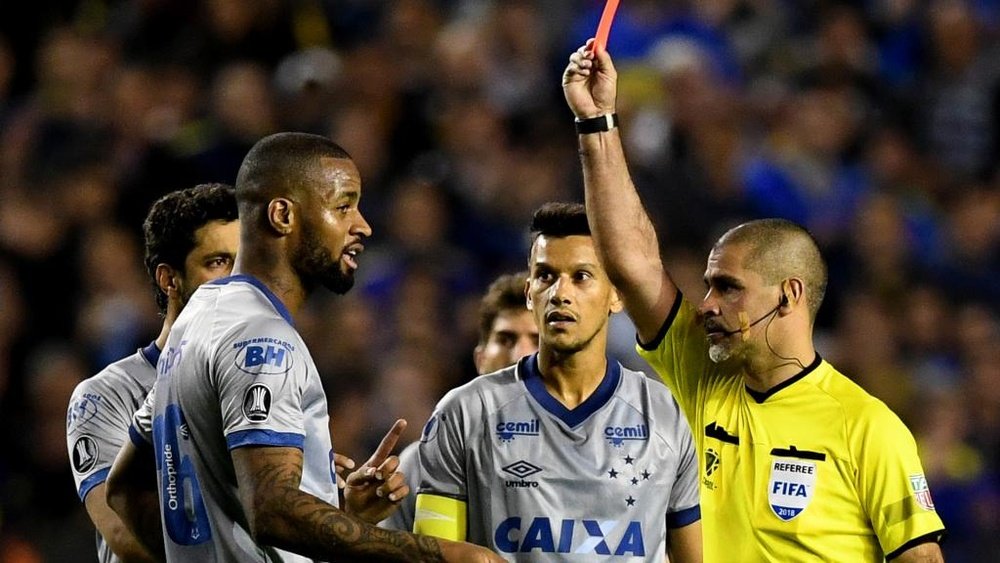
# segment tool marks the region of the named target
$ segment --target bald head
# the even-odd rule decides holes
[[[318,135],[295,132],[283,132],[264,137],[253,146],[242,162],[235,185],[237,200],[241,216],[246,217],[256,207],[276,197],[302,196],[302,190],[317,187],[323,183],[316,181],[322,159],[333,159],[350,160],[349,153],[328,138]]]
[[[776,284],[791,278],[801,279],[805,286],[810,317],[814,322],[825,293],[827,282],[827,268],[817,243],[809,232],[795,223],[782,219],[771,219],[754,220],[740,225],[726,232],[714,245],[713,252],[732,245],[745,245],[748,249],[743,267],[760,274],[766,284]]]

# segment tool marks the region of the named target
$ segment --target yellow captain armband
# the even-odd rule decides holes
[[[413,533],[432,536],[455,541],[465,541],[467,532],[467,503],[461,500],[432,494],[417,494]]]

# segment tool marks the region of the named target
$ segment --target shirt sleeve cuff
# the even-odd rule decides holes
[[[230,450],[241,447],[252,446],[268,446],[304,448],[304,435],[294,433],[280,432],[269,430],[254,429],[232,432],[226,436],[227,445]]]
[[[667,528],[674,529],[684,527],[701,519],[700,505],[695,505],[695,506],[675,512],[666,514],[666,520]]]
[[[106,467],[90,475],[81,482],[78,490],[78,494],[81,501],[85,501],[87,494],[96,486],[106,481],[111,467]]]

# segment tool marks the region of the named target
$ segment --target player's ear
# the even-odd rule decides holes
[[[481,368],[483,361],[484,348],[483,344],[477,344],[473,352],[473,359],[474,363],[477,373],[482,374],[482,370]]]
[[[294,212],[292,202],[285,198],[275,198],[270,201],[267,208],[267,216],[269,224],[275,231],[281,235],[287,235],[291,233],[292,229],[292,223],[294,219]]]
[[[155,272],[155,279],[158,287],[166,295],[170,296],[172,292],[175,293],[180,290],[180,282],[179,275],[169,264],[161,263],[157,265]]]
[[[529,312],[534,310],[533,306],[533,302],[530,291],[530,278],[525,281],[524,291],[526,302],[526,307]]]
[[[623,302],[617,290],[612,286],[611,293],[609,310],[610,308],[610,313],[616,313],[621,312],[624,308]]]

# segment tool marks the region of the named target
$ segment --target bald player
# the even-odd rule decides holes
[[[704,517],[706,560],[723,562],[812,560],[934,562],[943,560],[938,542],[944,534],[911,433],[887,406],[864,391],[823,359],[814,348],[813,329],[827,283],[827,269],[815,240],[802,227],[781,219],[763,219],[742,224],[724,233],[709,253],[704,278],[707,294],[699,301],[688,301],[660,262],[658,237],[630,179],[615,113],[617,75],[608,52],[592,50],[592,40],[572,54],[562,80],[565,98],[576,117],[587,209],[599,255],[637,328],[640,352],[673,391],[692,427],[701,460],[701,499]]]
[[[481,300],[479,310],[479,340],[474,350],[473,357],[478,375],[490,373],[514,364],[520,358],[536,352],[538,348],[538,328],[530,311],[526,308],[525,287],[529,272],[523,271],[513,274],[503,274],[492,282]],[[419,442],[412,442],[399,455],[399,471],[404,474],[411,492],[416,491],[421,478],[418,454]],[[411,494],[401,503],[400,508],[380,525],[387,528],[401,530],[413,530],[416,495]]]
[[[232,276],[200,287],[174,325],[159,363],[152,412],[138,412],[133,427],[141,445],[143,421],[151,420],[167,561],[293,561],[318,560],[441,561],[499,561],[493,553],[469,544],[443,541],[379,528],[373,525],[393,512],[406,487],[395,468],[397,459],[388,455],[406,424],[399,420],[372,457],[347,478],[344,509],[339,508],[326,398],[314,362],[293,323],[310,293],[320,285],[339,294],[350,290],[365,239],[372,233],[359,208],[361,182],[356,166],[344,150],[325,137],[302,133],[278,133],[259,140],[244,158],[235,185],[241,223],[240,249]]]

